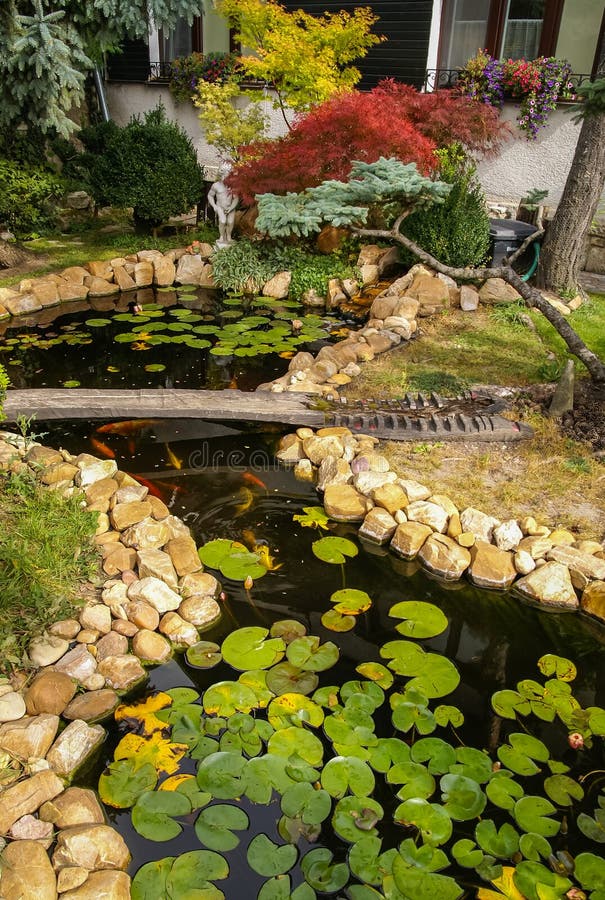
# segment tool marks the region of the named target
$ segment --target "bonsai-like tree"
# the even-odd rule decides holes
[[[400,229],[406,217],[412,212],[443,201],[451,189],[451,185],[421,176],[413,162],[406,165],[395,159],[382,158],[373,163],[354,162],[348,182],[328,181],[299,193],[289,193],[285,195],[265,194],[258,197],[259,215],[255,227],[273,237],[285,237],[292,234],[305,237],[320,231],[325,223],[339,227],[348,226],[357,235],[364,238],[390,240],[408,249],[417,258],[437,271],[462,281],[475,281],[498,277],[514,287],[529,306],[538,308],[563,338],[571,353],[578,357],[586,367],[594,381],[605,382],[605,365],[585,344],[563,316],[536,289],[525,283],[512,267],[512,261],[524,251],[527,242],[500,267],[451,267],[444,264],[404,235]],[[379,215],[391,226],[367,227],[371,212],[373,218]]]

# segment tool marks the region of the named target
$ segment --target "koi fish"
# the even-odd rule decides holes
[[[183,460],[178,457],[172,450],[168,444],[165,444],[166,453],[167,459],[173,468],[180,470],[183,464]]]
[[[106,458],[111,459],[115,459],[116,455],[114,451],[105,443],[93,437],[90,437],[90,442],[94,450],[100,455]]]
[[[270,553],[269,546],[261,544],[255,548],[255,552],[259,558],[261,565],[268,571],[276,571],[282,567],[282,563],[276,563],[274,558]]]
[[[148,419],[138,419],[134,420],[129,420],[110,423],[100,426],[96,429],[97,433],[107,433],[125,436],[133,434],[155,425],[158,420]]]
[[[249,484],[252,484],[266,491],[268,490],[266,484],[252,473],[250,472],[245,472],[242,477],[242,480]]]
[[[142,476],[138,474],[132,473],[126,473],[136,480],[140,484],[147,487],[149,494],[163,501],[163,495],[160,489],[152,482]]]
[[[241,516],[251,508],[254,502],[255,496],[248,488],[243,487],[239,489],[239,493],[242,498],[242,502],[237,505],[235,509],[235,516]]]
[[[173,483],[158,479],[156,484],[160,485],[165,488],[174,492],[175,493],[184,493],[184,487]]]
[[[128,438],[127,445],[128,452],[131,457],[135,455],[136,449],[136,447],[134,439],[130,438]]]
[[[238,385],[237,380],[234,376],[229,383],[227,387],[227,389],[237,390],[238,389]]]

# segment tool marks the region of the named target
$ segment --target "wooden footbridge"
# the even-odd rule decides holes
[[[346,426],[354,432],[372,434],[380,438],[402,441],[459,440],[492,441],[512,441],[531,437],[534,432],[527,426],[498,415],[501,406],[490,397],[469,392],[454,399],[444,399],[435,394],[408,394],[396,400],[329,401],[302,393],[243,392],[235,390],[212,391],[177,389],[51,389],[8,390],[4,410],[8,421],[14,421],[21,415],[41,421],[54,420],[193,419],[227,422],[267,422],[300,427]]]

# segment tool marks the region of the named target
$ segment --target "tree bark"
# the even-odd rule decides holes
[[[13,267],[21,265],[32,258],[30,254],[16,243],[10,243],[0,239],[0,269]]]
[[[605,114],[584,117],[574,156],[562,196],[542,246],[537,276],[537,284],[541,287],[554,291],[577,289],[578,279],[584,259],[587,239],[605,184]],[[605,77],[605,41],[601,48],[596,78]]]
[[[605,382],[605,366],[598,356],[590,350],[560,312],[547,301],[537,289],[524,282],[510,265],[495,267],[452,267],[445,265],[398,231],[399,219],[391,230],[358,228],[354,229],[355,233],[362,237],[392,240],[404,246],[420,260],[436,271],[462,281],[476,281],[491,278],[501,278],[516,289],[529,307],[536,307],[553,326],[565,342],[570,352],[582,362],[595,382]]]

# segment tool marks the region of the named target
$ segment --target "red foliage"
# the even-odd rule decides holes
[[[369,93],[353,92],[340,95],[296,118],[290,133],[283,138],[251,144],[245,149],[244,160],[235,167],[228,180],[231,187],[247,203],[253,202],[255,194],[297,192],[330,179],[346,180],[353,161],[375,162],[379,157],[395,157],[406,163],[415,162],[423,174],[429,174],[435,167],[434,149],[458,140],[474,152],[489,152],[502,140],[506,127],[499,122],[498,111],[450,91],[421,94],[410,86],[386,80]]]

